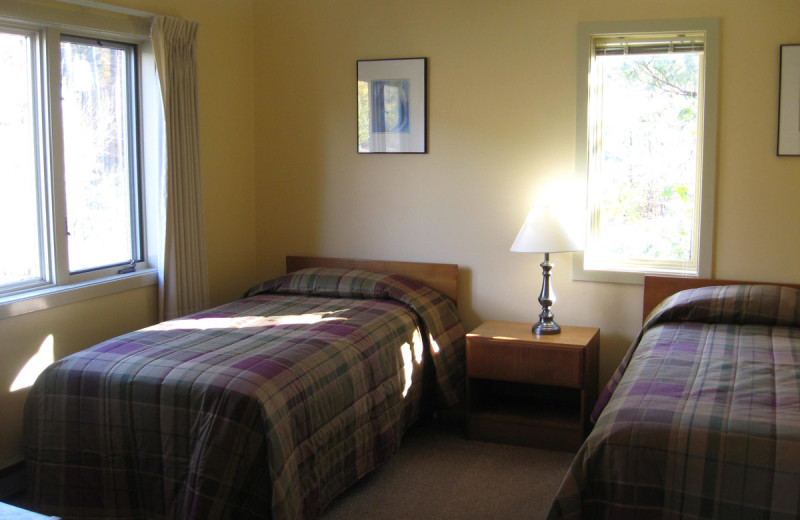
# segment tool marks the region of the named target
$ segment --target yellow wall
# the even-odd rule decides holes
[[[776,158],[779,44],[800,42],[800,4],[795,0],[682,0],[643,2],[636,0],[436,0],[339,0],[335,1],[279,0],[255,2],[255,55],[256,133],[256,191],[266,202],[257,209],[258,264],[264,272],[278,272],[285,253],[451,262],[464,266],[461,308],[469,327],[484,319],[536,320],[541,257],[508,252],[532,202],[548,184],[572,175],[574,164],[576,77],[576,27],[579,22],[670,18],[719,17],[721,21],[720,112],[714,273],[716,277],[800,282],[800,244],[793,235],[800,218],[800,158]],[[425,155],[357,155],[355,81],[357,59],[429,57],[429,153]],[[560,299],[553,310],[561,323],[601,327],[601,381],[605,381],[639,329],[642,286],[581,282],[571,280],[571,253],[555,254],[554,287]]]
[[[255,141],[253,131],[253,29],[251,0],[227,0],[223,3],[213,0],[117,0],[109,3],[195,20],[200,23],[198,50],[200,112],[205,222],[212,303],[217,304],[237,298],[260,278],[255,272],[255,196],[253,190],[253,151]],[[22,406],[27,393],[24,389],[12,393],[8,390],[21,369],[49,334],[53,334],[56,357],[60,357],[114,336],[152,324],[157,320],[156,289],[148,288],[0,320],[0,417],[4,418],[0,432],[0,469],[21,459]]]
[[[714,275],[720,277],[800,282],[800,246],[793,236],[800,214],[800,159],[775,157],[779,44],[800,42],[800,4],[795,0],[677,0],[657,2],[630,0],[405,0],[109,0],[116,4],[200,21],[199,64],[203,183],[212,300],[215,304],[234,299],[253,282],[282,273],[285,254],[306,254],[458,263],[463,267],[460,305],[468,328],[485,319],[535,320],[541,258],[507,251],[532,202],[547,185],[573,174],[577,25],[581,21],[703,17],[721,18],[720,111]],[[154,290],[144,290],[0,321],[0,344],[5,358],[0,373],[0,414],[8,418],[0,436],[0,466],[19,457],[22,393],[8,394],[3,390],[49,332],[65,353],[155,320]],[[357,59],[429,57],[429,153],[424,155],[356,155],[355,84]],[[559,300],[554,309],[559,323],[601,327],[601,379],[605,382],[640,325],[641,286],[571,281],[571,254],[554,254],[554,283]]]

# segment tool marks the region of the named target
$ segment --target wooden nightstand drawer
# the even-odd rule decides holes
[[[583,384],[584,350],[543,347],[533,348],[529,345],[519,344],[512,340],[492,340],[484,338],[469,338],[467,345],[467,370],[471,377],[478,378],[536,383],[540,384],[581,388]]]

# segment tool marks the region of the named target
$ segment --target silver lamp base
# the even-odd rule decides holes
[[[560,326],[551,319],[550,321],[545,321],[541,320],[532,326],[532,332],[537,335],[546,335],[559,334],[561,330]]]
[[[550,309],[555,300],[555,296],[552,290],[550,280],[550,270],[554,267],[553,263],[549,261],[549,253],[545,253],[544,261],[541,263],[543,280],[542,287],[538,300],[542,306],[542,310],[539,316],[539,321],[532,326],[532,333],[539,335],[547,335],[558,334],[562,331],[560,327],[554,320],[554,315]]]

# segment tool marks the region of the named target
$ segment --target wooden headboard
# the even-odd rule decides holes
[[[331,267],[351,269],[359,269],[377,272],[399,274],[420,281],[444,294],[457,303],[458,299],[458,264],[452,264],[411,262],[371,260],[301,256],[286,256],[286,273],[309,267]]]
[[[727,280],[722,280],[703,278],[688,278],[653,276],[645,276],[644,283],[643,314],[642,319],[645,320],[653,308],[670,295],[683,290],[708,286],[725,285],[755,284],[758,285],[778,285],[800,289],[800,284]]]

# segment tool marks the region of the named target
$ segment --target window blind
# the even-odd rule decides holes
[[[631,36],[613,35],[596,37],[592,41],[594,55],[626,55],[688,53],[704,53],[705,40],[704,33],[694,34],[652,34]]]

